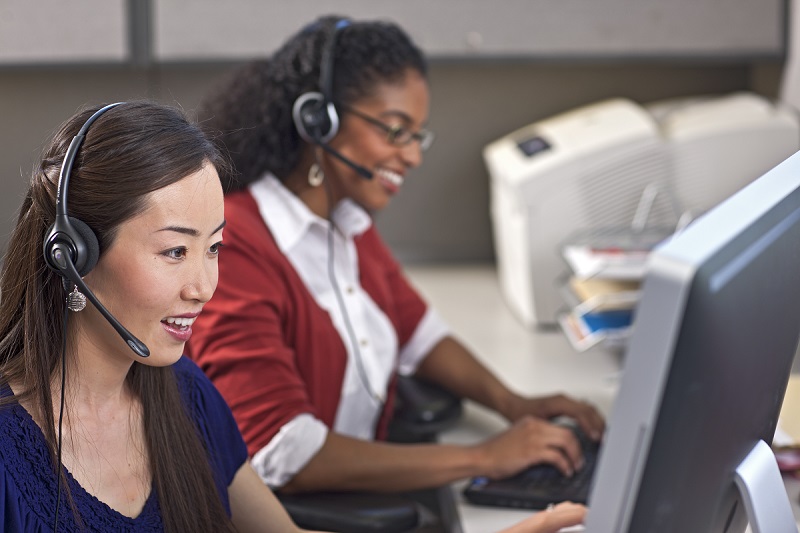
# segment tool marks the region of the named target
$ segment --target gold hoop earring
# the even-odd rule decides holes
[[[314,187],[318,187],[325,180],[325,176],[322,170],[318,164],[314,163],[310,168],[308,174],[308,182],[310,186]]]

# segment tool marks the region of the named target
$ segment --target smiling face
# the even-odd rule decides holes
[[[151,357],[139,359],[92,305],[76,315],[82,338],[88,341],[85,346],[122,360],[134,360],[155,366],[171,365],[182,355],[184,344],[191,335],[191,325],[216,288],[218,276],[218,254],[224,223],[223,194],[217,171],[207,162],[201,170],[146,196],[146,210],[119,225],[115,239],[96,266],[85,278],[86,283],[114,316],[150,349]]]
[[[333,158],[327,158],[328,174],[332,176],[332,186],[335,201],[350,198],[366,210],[374,212],[384,208],[401,187],[408,172],[422,163],[422,150],[419,142],[415,140],[405,145],[396,145],[389,142],[385,129],[345,109],[340,109],[341,128],[339,132],[331,142],[331,146],[356,163],[365,167],[373,173],[373,179],[365,179],[349,166]],[[378,84],[371,96],[352,103],[351,107],[359,113],[376,119],[391,127],[398,126],[415,132],[425,127],[428,119],[430,94],[427,81],[420,73],[410,68],[399,82]]]

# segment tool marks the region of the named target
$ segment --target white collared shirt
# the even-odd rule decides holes
[[[372,440],[386,397],[388,384],[396,365],[401,373],[410,374],[437,343],[450,333],[436,312],[429,308],[409,341],[399,354],[397,335],[389,319],[359,284],[358,259],[353,238],[368,230],[372,224],[371,217],[360,207],[350,200],[340,201],[333,213],[333,281],[329,269],[329,222],[315,214],[274,176],[268,174],[248,187],[262,216],[273,235],[279,248],[292,265],[318,305],[328,313],[346,348],[348,360],[343,381],[340,401],[333,429],[337,433],[365,440]],[[324,444],[328,429],[324,423],[309,414],[301,414],[285,424],[268,444],[254,455],[252,463],[263,480],[272,487],[281,487],[308,462]]]

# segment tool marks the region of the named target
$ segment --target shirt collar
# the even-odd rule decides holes
[[[312,212],[301,200],[290,191],[272,173],[266,173],[263,177],[250,185],[249,190],[256,202],[261,216],[271,231],[280,250],[285,253],[292,249],[314,226],[328,229],[328,221]],[[372,219],[366,211],[350,199],[345,199],[336,206],[333,213],[333,219],[336,226],[346,237],[350,238],[366,232],[372,224]]]

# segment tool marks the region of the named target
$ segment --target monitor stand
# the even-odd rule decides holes
[[[798,529],[778,467],[773,451],[763,440],[759,440],[751,451],[738,467],[735,474],[735,481],[741,495],[750,524],[753,533],[798,533]]]

